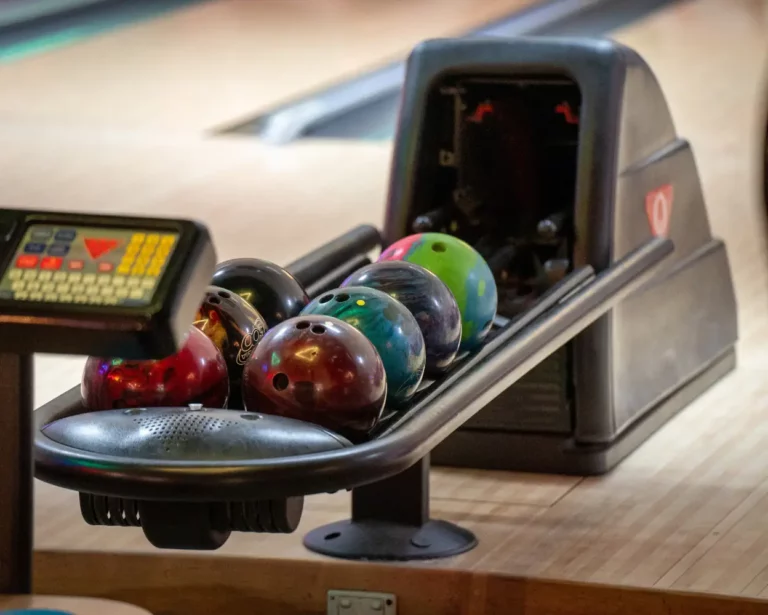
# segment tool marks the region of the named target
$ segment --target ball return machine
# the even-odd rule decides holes
[[[425,384],[408,408],[389,417],[366,443],[354,445],[323,429],[238,410],[191,407],[84,413],[77,386],[32,414],[32,354],[36,352],[145,358],[165,357],[178,347],[214,270],[214,251],[204,227],[184,221],[2,210],[0,229],[0,388],[3,398],[0,494],[12,504],[0,520],[0,593],[25,594],[31,590],[32,444],[37,478],[79,493],[83,520],[94,525],[141,527],[149,541],[158,548],[217,549],[235,532],[293,532],[299,524],[305,495],[352,490],[352,518],[310,531],[303,542],[312,551],[347,559],[404,560],[446,558],[473,548],[477,540],[468,530],[429,516],[429,458],[557,352],[566,394],[573,419],[586,410],[590,389],[627,385],[635,368],[628,344],[636,343],[644,360],[663,348],[676,354],[680,370],[652,391],[657,398],[687,389],[671,406],[676,408],[730,368],[735,334],[735,309],[725,248],[711,237],[690,148],[676,137],[661,93],[647,66],[630,50],[608,42],[524,40],[508,41],[433,41],[417,48],[410,59],[393,167],[384,237],[372,226],[355,229],[287,267],[315,295],[337,285],[349,272],[370,261],[368,254],[415,229],[451,232],[482,248],[496,270],[503,295],[498,318],[484,347],[460,359],[446,376]],[[18,295],[25,276],[27,243],[43,243],[48,251],[58,235],[116,242],[113,254],[119,260],[120,239],[137,234],[172,236],[174,246],[155,281],[140,295],[91,302],[85,294]],[[600,418],[615,429],[597,446],[584,446],[574,429],[556,431],[561,453],[552,460],[576,473],[605,471],[639,442],[608,454],[623,428],[605,417],[616,416],[616,398],[609,402]],[[482,131],[482,116],[507,105],[501,127],[510,135],[539,130],[527,138],[531,160],[543,163],[520,175],[495,167],[490,175],[469,164],[501,134],[498,126]],[[511,264],[519,252],[559,260],[560,274],[538,287]],[[675,204],[667,215],[658,214],[646,188],[668,197],[672,184]],[[669,325],[648,330],[646,313],[654,305],[671,319]],[[513,170],[520,145],[501,140],[495,147]],[[205,426],[190,437],[175,438],[178,426],[191,416]],[[166,435],[156,436],[142,426],[148,420],[164,422]],[[549,125],[544,110],[565,121],[568,136]],[[702,293],[712,300],[692,313],[684,309]],[[684,337],[704,322],[703,340],[695,344]],[[654,369],[642,372],[630,393],[656,376]],[[97,272],[111,286],[118,275],[117,269]],[[556,186],[564,193],[559,201],[542,189]],[[212,442],[220,446],[216,457],[204,454]],[[709,374],[692,390],[693,375]],[[636,418],[653,406],[646,399]],[[681,335],[668,335],[673,324]]]

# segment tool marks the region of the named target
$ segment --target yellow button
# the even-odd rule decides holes
[[[160,276],[161,271],[160,267],[156,266],[153,264],[147,271],[147,275],[155,278]]]
[[[144,275],[146,269],[145,266],[142,266],[137,264],[137,265],[132,268],[131,274],[135,276],[140,276]]]
[[[130,273],[131,269],[131,265],[129,264],[122,264],[118,267],[117,272],[122,275],[126,275]]]
[[[126,249],[125,253],[124,258],[134,257],[135,255],[139,253],[140,248],[140,244],[129,244]]]
[[[160,236],[157,234],[149,234],[146,239],[146,244],[151,245],[156,245],[158,244],[160,240]]]
[[[142,267],[146,268],[150,261],[150,257],[148,256],[139,256],[139,257],[136,261],[136,266]]]
[[[143,233],[134,233],[130,241],[131,244],[140,244],[144,242],[145,238],[145,234]]]

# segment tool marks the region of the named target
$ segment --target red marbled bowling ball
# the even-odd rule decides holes
[[[268,331],[247,362],[243,377],[243,400],[248,411],[277,415],[314,423],[355,439],[369,432],[379,422],[386,400],[386,376],[383,363],[373,344],[360,332],[349,324],[335,318],[321,315],[307,315],[286,320]]]
[[[91,357],[86,362],[81,387],[81,392],[84,404],[90,411],[140,407],[176,407],[196,403],[212,408],[226,408],[229,392],[229,381],[226,363],[222,354],[212,341],[197,328],[191,327],[186,341],[176,354],[159,360],[136,361]]]

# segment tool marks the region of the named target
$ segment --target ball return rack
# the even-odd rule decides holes
[[[504,41],[436,41],[419,47],[411,57],[393,164],[387,219],[383,232],[367,225],[352,230],[287,267],[314,296],[336,286],[351,272],[370,261],[370,253],[416,229],[451,232],[479,246],[488,227],[513,231],[515,241],[531,233],[529,220],[560,220],[519,185],[513,191],[464,164],[471,159],[453,136],[441,145],[433,140],[446,132],[442,120],[458,117],[437,95],[456,97],[465,86],[439,84],[439,77],[478,77],[504,85],[512,109],[520,109],[519,92],[544,92],[533,99],[552,103],[550,85],[562,86],[563,74],[578,86],[567,124],[580,117],[579,131],[550,146],[575,143],[574,168],[544,183],[571,187],[564,201],[573,203],[557,247],[568,258],[562,276],[520,311],[501,309],[485,346],[460,358],[445,376],[424,385],[406,409],[389,415],[367,442],[354,444],[315,426],[235,409],[189,408],[134,409],[84,414],[77,386],[32,413],[32,354],[38,352],[144,358],[167,356],[178,347],[211,278],[216,260],[208,233],[203,226],[188,221],[0,210],[0,391],[5,409],[0,415],[0,499],[11,504],[0,511],[0,563],[0,592],[26,593],[30,590],[32,535],[32,449],[36,478],[79,493],[84,522],[96,525],[139,527],[157,548],[217,549],[235,532],[293,532],[299,524],[305,495],[352,490],[351,519],[311,530],[303,540],[308,549],[334,557],[365,560],[410,560],[448,557],[474,548],[477,539],[466,529],[429,516],[430,455],[490,404],[563,349],[580,357],[577,385],[607,387],[599,379],[622,367],[609,348],[612,342],[628,348],[630,322],[645,323],[648,298],[693,297],[700,309],[692,316],[678,300],[668,312],[679,334],[633,328],[639,356],[646,357],[662,344],[677,351],[679,365],[709,366],[727,354],[735,338],[735,311],[725,248],[711,236],[689,147],[674,134],[663,99],[647,68],[634,53],[610,42],[536,40]],[[132,301],[82,302],[66,297],[15,296],[10,271],[31,262],[24,250],[52,229],[64,238],[90,234],[96,247],[173,236],[153,288]],[[681,202],[665,228],[648,225],[644,188],[671,181]],[[688,330],[704,319],[709,325],[704,343],[692,344],[707,356],[692,356]],[[166,436],[191,419],[206,427],[180,441]],[[162,422],[166,437],[142,428],[142,421]],[[587,348],[595,349],[591,376],[583,360]],[[718,298],[704,304],[699,294],[717,287]],[[115,249],[117,272],[128,257]],[[472,134],[471,143],[498,132]],[[512,215],[498,208],[503,196]],[[471,184],[455,190],[456,177]],[[557,450],[568,454],[567,436]],[[612,325],[623,337],[607,336]],[[542,177],[534,168],[524,177]],[[625,351],[620,360],[634,366]],[[436,214],[453,197],[457,202]],[[638,378],[632,389],[648,385]],[[111,268],[98,271],[111,279]],[[442,193],[423,192],[429,185]],[[212,441],[220,448],[211,456]]]

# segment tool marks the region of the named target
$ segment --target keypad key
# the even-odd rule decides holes
[[[114,288],[110,286],[103,286],[105,287],[101,287],[100,295],[103,296],[110,296],[114,295]]]
[[[47,253],[52,256],[65,256],[69,253],[70,249],[70,244],[53,243],[48,249]]]
[[[36,268],[40,260],[38,255],[25,254],[18,257],[15,264],[16,268],[21,269],[31,269]]]
[[[89,303],[95,305],[102,305],[104,302],[103,298],[99,296],[95,296],[97,297],[90,297],[89,299]]]
[[[88,303],[88,299],[86,296],[82,295],[75,295],[74,299],[74,303],[77,304],[84,304]]]
[[[105,305],[117,305],[119,302],[117,298],[113,296],[111,297],[105,297],[104,300]]]
[[[121,287],[125,286],[126,282],[126,278],[118,275],[114,277],[112,281],[112,285],[115,287]]]
[[[95,296],[99,294],[99,287],[95,286],[86,286],[85,290],[85,294],[90,297]]]
[[[51,282],[47,282],[42,284],[41,290],[45,293],[53,293],[55,290],[55,283]]]
[[[55,241],[66,242],[72,242],[76,237],[77,233],[75,229],[61,229],[56,232],[55,237],[54,236]]]
[[[23,272],[23,279],[28,280],[36,280],[39,272],[36,270],[28,270]]]
[[[68,278],[68,274],[65,272],[57,272],[53,274],[52,279],[55,281],[59,282],[66,281]]]
[[[149,234],[146,238],[145,243],[148,245],[157,245],[160,241],[160,236],[157,234]]]
[[[43,293],[39,292],[30,292],[29,295],[29,299],[32,301],[42,301],[44,296]]]
[[[118,267],[117,272],[122,275],[126,275],[130,274],[132,264],[130,263],[124,264],[120,263],[122,264]]]
[[[41,254],[45,251],[46,247],[46,243],[32,242],[28,242],[24,247],[24,252],[28,254]]]
[[[13,281],[14,280],[18,280],[22,279],[23,273],[22,271],[16,269],[12,269],[8,274],[8,278]]]
[[[38,277],[36,278],[40,281],[49,281],[53,279],[54,273],[50,271],[40,271]]]
[[[43,284],[37,281],[28,281],[27,284],[27,290],[32,291],[40,291]]]
[[[171,235],[163,235],[160,242],[162,246],[170,247],[174,244],[176,239],[175,236]]]
[[[101,286],[108,285],[110,285],[112,280],[111,276],[105,275],[100,275],[97,279],[97,284]]]
[[[45,242],[50,239],[53,235],[53,229],[36,229],[32,231],[31,236],[32,240]]]
[[[56,293],[45,293],[44,298],[45,302],[58,302],[59,298],[58,294]]]
[[[127,298],[129,295],[129,289],[124,287],[120,287],[115,290],[115,296],[119,298]]]
[[[69,294],[61,294],[59,298],[60,302],[65,303],[72,303],[74,298],[73,295]]]
[[[15,281],[11,282],[11,290],[16,291],[14,292],[22,291],[26,290],[26,282],[22,280],[17,280],[19,281]]]
[[[61,294],[69,294],[71,291],[71,285],[68,283],[59,283],[56,287],[56,292],[60,293]]]
[[[79,283],[83,278],[83,274],[81,273],[69,273],[67,280],[71,283]]]
[[[140,289],[135,289],[130,291],[129,297],[132,299],[142,299],[144,295],[144,291]]]
[[[141,287],[145,289],[150,289],[154,287],[155,285],[155,279],[151,278],[146,278],[142,280]]]
[[[75,294],[83,294],[85,291],[86,286],[82,284],[72,284],[71,287],[71,292]]]
[[[94,284],[96,280],[96,275],[91,273],[87,274],[84,274],[83,279],[84,280],[82,280],[84,284]]]
[[[141,282],[141,278],[137,277],[131,277],[127,279],[127,283],[126,283],[128,287],[136,287],[140,286]]]
[[[28,300],[29,298],[29,293],[26,291],[19,291],[15,293],[14,298],[18,300]]]

